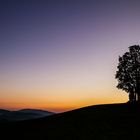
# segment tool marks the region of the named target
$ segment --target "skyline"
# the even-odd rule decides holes
[[[0,45],[0,67],[0,108],[16,109],[25,108],[39,108],[57,112],[61,112],[81,107],[90,105],[110,103],[127,102],[128,94],[116,88],[117,82],[115,79],[115,75],[117,68],[118,60],[118,56],[123,54],[131,45],[140,44],[139,38],[140,34],[140,20],[139,16],[140,10],[140,1],[136,0],[84,0],[65,0],[58,1],[54,0],[38,1],[20,1],[14,0],[12,1],[0,1],[0,16],[1,20],[0,27],[1,32]]]

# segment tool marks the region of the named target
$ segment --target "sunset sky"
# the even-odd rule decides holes
[[[127,51],[129,46],[136,44],[140,44],[140,0],[43,0],[1,0],[0,3],[0,108],[10,109],[33,108],[39,108],[57,112],[61,112],[85,106],[99,104],[114,103],[127,102],[128,94],[116,88],[117,82],[115,79],[115,73],[117,69],[118,60],[118,56]]]

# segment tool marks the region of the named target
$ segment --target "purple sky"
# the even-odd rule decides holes
[[[61,111],[66,108],[72,108],[91,104],[117,102],[122,102],[127,100],[127,94],[122,93],[115,88],[117,83],[114,77],[118,59],[118,55],[122,55],[130,45],[139,44],[140,34],[140,1],[138,0],[43,0],[45,1],[27,0],[16,1],[1,0],[0,3],[0,79],[0,99],[2,100],[1,107],[14,108],[25,107],[20,104],[25,104],[25,106],[30,106],[29,102],[32,100],[32,107],[38,107],[49,108],[53,110],[57,109]]]

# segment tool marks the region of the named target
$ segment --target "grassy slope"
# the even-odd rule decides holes
[[[110,105],[105,105],[91,106],[68,112],[59,114],[45,118],[30,121],[26,121],[17,123],[4,125],[0,125],[0,129],[1,135],[5,137],[5,139],[15,139],[37,140],[35,139],[42,140],[119,140],[117,139],[124,140],[131,140],[140,139],[140,112],[137,106],[131,106],[127,104],[114,104]]]

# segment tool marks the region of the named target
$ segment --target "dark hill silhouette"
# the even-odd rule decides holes
[[[55,114],[52,112],[42,110],[34,109],[24,109],[16,111],[11,111],[0,109],[0,120],[1,124],[3,122],[15,121],[19,121],[33,119],[39,118]]]
[[[17,112],[27,113],[31,113],[41,116],[39,115],[43,116],[46,116],[54,114],[53,112],[43,110],[37,109],[22,109]]]
[[[2,114],[10,112],[10,111],[2,109],[0,109],[0,115],[2,115]]]
[[[0,130],[2,138],[4,135],[5,139],[23,140],[28,140],[26,139],[33,140],[68,140],[119,140],[136,140],[140,139],[140,134],[139,136],[140,128],[140,111],[138,105],[132,104],[134,105],[128,104],[111,104],[109,105],[99,105],[87,107],[67,112],[54,115],[39,119],[34,120],[11,123],[4,124],[0,125]]]

